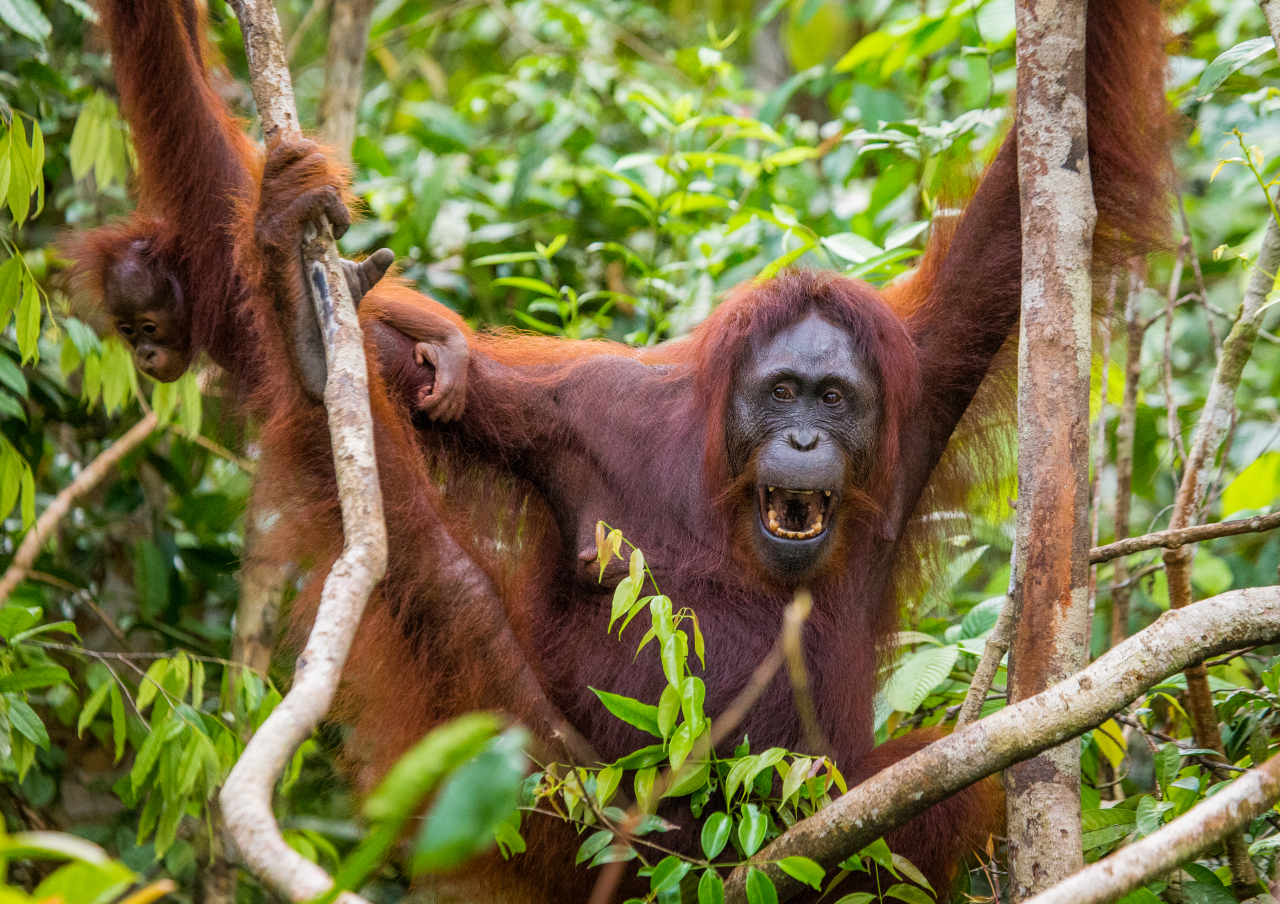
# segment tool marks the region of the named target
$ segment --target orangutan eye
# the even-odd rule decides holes
[[[119,332],[126,337],[130,337],[135,333],[132,327],[126,324],[120,324],[118,327]]]
[[[842,394],[836,390],[828,390],[823,394],[822,399],[823,403],[829,406],[833,406],[838,405],[842,400]]]
[[[794,394],[790,387],[784,384],[780,384],[774,387],[772,394],[774,399],[780,401],[789,401],[794,399]]]
[[[156,324],[148,323],[143,326],[143,332],[149,335],[153,335],[156,331]]]

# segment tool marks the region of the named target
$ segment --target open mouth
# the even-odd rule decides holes
[[[831,491],[810,489],[788,489],[772,487],[759,487],[761,521],[769,533],[776,537],[792,540],[808,540],[820,536],[830,522],[834,504]]]

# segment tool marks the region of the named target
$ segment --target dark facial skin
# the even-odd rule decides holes
[[[755,456],[756,469],[754,546],[759,557],[771,573],[788,584],[799,584],[821,567],[831,551],[843,490],[862,487],[868,476],[880,422],[879,388],[870,368],[843,330],[813,312],[794,325],[755,345],[736,378],[726,431],[730,465],[737,477]]]
[[[139,371],[161,382],[173,382],[185,372],[191,361],[189,316],[181,300],[179,286],[166,269],[145,257],[143,248],[136,246],[110,268],[105,281],[105,301],[113,324],[118,334],[133,349],[135,365]]]

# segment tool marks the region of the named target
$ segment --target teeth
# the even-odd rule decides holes
[[[771,486],[769,487],[768,488],[768,492],[772,494],[774,492],[776,488],[772,486]]]
[[[827,498],[831,498],[832,493],[831,491],[824,491]]]

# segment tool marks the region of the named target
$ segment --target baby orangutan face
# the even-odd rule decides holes
[[[190,340],[190,320],[176,279],[161,265],[144,257],[143,243],[139,242],[109,268],[105,282],[105,299],[109,315],[116,331],[133,350],[135,365],[140,372],[160,382],[173,382],[185,372],[191,361]]]

